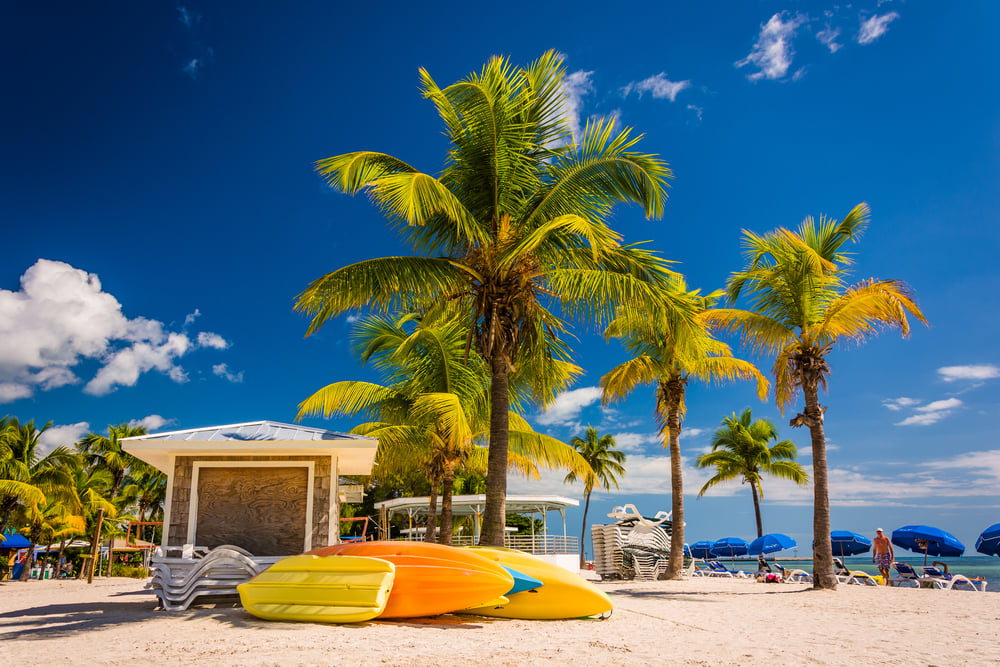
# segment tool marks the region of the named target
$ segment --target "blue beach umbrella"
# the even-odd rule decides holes
[[[871,549],[872,543],[870,539],[857,533],[850,531],[831,531],[831,538],[833,553],[841,557],[855,555],[867,552]]]
[[[712,546],[712,552],[720,556],[729,556],[732,560],[737,555],[746,555],[749,546],[746,541],[736,537],[727,537],[716,541]]]
[[[775,533],[771,534],[766,534],[754,540],[749,544],[747,552],[750,555],[762,555],[793,548],[797,546],[796,541],[788,536],[780,533]]]
[[[975,547],[978,552],[988,555],[1000,556],[1000,522],[986,529],[979,537]]]
[[[923,553],[925,564],[928,555],[934,556],[957,557],[964,553],[965,547],[959,540],[949,533],[934,527],[923,525],[908,525],[892,531],[891,542],[896,546],[919,553]]]
[[[705,560],[716,557],[718,555],[712,552],[712,547],[713,543],[710,541],[699,541],[690,546],[691,557]]]
[[[3,542],[0,542],[0,549],[18,549],[31,547],[30,541],[25,538],[21,535],[17,533],[5,533]]]

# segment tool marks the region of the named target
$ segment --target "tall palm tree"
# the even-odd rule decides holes
[[[731,304],[744,294],[750,299],[750,311],[723,308],[712,313],[712,322],[723,330],[740,333],[744,343],[758,353],[774,353],[775,398],[782,415],[801,390],[805,404],[804,411],[791,420],[791,426],[810,428],[813,458],[814,508],[814,588],[833,589],[838,584],[833,569],[830,535],[828,476],[824,423],[826,408],[819,405],[819,387],[826,388],[830,370],[826,358],[836,342],[862,343],[884,328],[898,329],[905,338],[910,331],[907,313],[926,324],[926,319],[915,302],[909,287],[901,281],[871,279],[848,286],[845,279],[852,259],[841,249],[847,242],[856,240],[867,226],[871,212],[866,203],[859,204],[841,221],[821,217],[818,222],[807,216],[796,232],[782,228],[761,236],[745,230],[742,238],[747,261],[745,268],[733,274],[727,284],[727,294]]]
[[[393,382],[389,385],[352,381],[337,382],[323,388],[301,403],[298,417],[366,414],[371,421],[355,427],[352,432],[379,438],[375,475],[380,478],[401,474],[417,465],[423,466],[432,485],[426,540],[434,541],[437,486],[442,486],[442,542],[451,543],[451,499],[455,472],[463,463],[482,466],[484,450],[476,445],[484,440],[488,429],[489,378],[481,359],[464,363],[465,324],[452,311],[436,311],[424,315],[406,314],[395,320],[374,316],[363,319],[355,330],[354,346],[364,362],[370,360]],[[537,466],[581,469],[586,465],[572,448],[548,436],[534,432],[524,419],[514,413],[510,418],[514,426],[507,445],[513,454],[508,464],[524,473],[537,475]],[[570,365],[558,362],[547,365],[548,372],[570,376],[579,371]],[[530,366],[514,376],[509,389],[515,393],[529,376]]]
[[[133,437],[148,434],[145,427],[123,423],[116,425],[108,425],[108,436],[95,433],[88,433],[77,445],[78,451],[84,456],[87,463],[90,467],[107,470],[112,475],[112,484],[110,490],[110,500],[116,499],[123,484],[130,466],[138,462],[134,457],[123,451],[120,440],[124,438]]]
[[[608,488],[613,485],[618,490],[618,477],[625,474],[624,464],[626,457],[625,452],[615,449],[616,444],[612,435],[608,434],[599,437],[596,427],[588,427],[584,438],[575,435],[569,444],[577,450],[587,463],[590,469],[583,476],[585,499],[580,545],[580,570],[585,568],[585,555],[584,546],[586,534],[587,518],[592,491],[595,487]],[[582,478],[577,473],[571,471],[564,479],[564,483],[573,483]]]
[[[670,557],[666,575],[668,579],[680,579],[683,564],[684,518],[682,466],[679,442],[686,408],[685,399],[687,385],[692,380],[711,382],[755,379],[761,401],[767,396],[768,382],[752,363],[733,357],[728,345],[712,337],[704,323],[705,313],[716,296],[701,297],[697,290],[688,292],[680,280],[672,297],[674,304],[671,308],[649,311],[646,316],[638,319],[628,314],[618,317],[606,331],[606,335],[621,338],[633,358],[610,370],[601,380],[604,403],[624,399],[638,385],[655,384],[656,412],[664,447],[669,447],[671,464],[672,530]],[[664,313],[682,313],[686,307],[690,317],[665,317]]]
[[[752,419],[751,409],[747,408],[740,416],[734,414],[723,419],[722,426],[714,434],[712,440],[712,451],[698,458],[695,465],[703,468],[715,466],[717,472],[704,485],[698,494],[699,498],[712,488],[725,482],[742,479],[742,483],[750,485],[755,513],[757,537],[763,536],[763,527],[759,501],[763,498],[762,478],[765,474],[802,485],[808,484],[808,475],[799,463],[794,461],[797,451],[795,444],[788,439],[768,445],[778,437],[776,425],[764,418]]]
[[[73,456],[66,448],[58,448],[44,457],[40,456],[40,437],[51,426],[50,422],[39,428],[31,421],[23,425],[15,418],[7,418],[0,433],[0,534],[7,528],[14,512],[19,508],[36,514],[46,501],[46,494],[52,489],[67,485],[67,478],[65,470]]]
[[[333,188],[352,195],[365,190],[412,247],[416,255],[366,260],[337,270],[316,280],[297,298],[296,309],[311,316],[310,334],[336,315],[357,308],[412,310],[420,303],[454,301],[468,317],[469,345],[486,361],[491,383],[489,458],[482,544],[503,544],[510,409],[508,385],[511,372],[528,362],[540,368],[545,360],[563,359],[568,352],[560,339],[565,325],[549,308],[559,301],[569,316],[593,320],[603,328],[615,306],[640,311],[669,273],[664,262],[649,252],[620,244],[621,238],[605,222],[616,203],[641,204],[647,217],[659,217],[666,197],[665,182],[672,174],[662,159],[633,150],[640,139],[606,121],[589,122],[581,137],[571,137],[561,86],[566,74],[559,55],[551,50],[526,68],[514,67],[507,59],[493,57],[480,72],[441,89],[424,69],[420,71],[422,93],[435,104],[452,145],[444,169],[437,178],[385,153],[366,151],[349,153],[318,161],[317,168]],[[562,388],[541,372],[531,387],[533,400],[547,405]]]

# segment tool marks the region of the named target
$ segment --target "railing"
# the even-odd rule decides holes
[[[505,535],[505,547],[515,549],[538,555],[547,554],[579,554],[579,542],[577,536],[547,535],[517,535]],[[472,536],[455,535],[452,539],[452,546],[472,546],[476,544],[476,539]],[[418,540],[422,538],[418,537],[414,538]]]

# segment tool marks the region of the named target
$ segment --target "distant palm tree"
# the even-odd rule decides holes
[[[618,477],[625,474],[624,464],[626,457],[625,453],[615,449],[616,444],[612,435],[608,434],[599,436],[596,428],[588,427],[585,438],[574,436],[569,444],[578,451],[590,467],[589,471],[583,476],[585,499],[580,545],[580,570],[585,568],[584,544],[586,535],[587,517],[591,495],[595,486],[607,488],[613,485],[618,490]],[[565,476],[564,483],[575,483],[580,477],[576,472],[570,472]]]
[[[763,497],[762,476],[766,474],[802,485],[808,484],[808,476],[800,464],[794,461],[797,451],[795,444],[788,440],[777,442],[769,447],[768,443],[777,439],[777,430],[773,423],[763,418],[753,421],[749,407],[738,418],[735,413],[723,419],[722,426],[713,436],[711,452],[696,459],[697,467],[716,467],[716,474],[706,482],[697,495],[701,497],[710,489],[722,483],[740,479],[751,488],[756,520],[757,537],[764,536],[759,500]]]
[[[129,454],[123,451],[120,440],[126,438],[144,435],[148,433],[145,427],[123,423],[116,425],[109,425],[107,436],[95,433],[87,434],[77,445],[78,451],[83,455],[88,466],[99,469],[107,470],[112,475],[112,485],[109,491],[109,496],[112,501],[117,498],[129,469],[133,465],[140,462]]]
[[[814,495],[814,588],[831,589],[836,587],[830,529],[827,458],[824,425],[826,407],[819,406],[819,387],[826,388],[830,369],[826,358],[837,342],[861,343],[884,328],[897,328],[905,337],[910,332],[907,313],[927,324],[907,285],[901,281],[871,279],[849,286],[844,281],[851,258],[840,249],[849,241],[854,241],[866,228],[870,213],[867,204],[860,203],[841,222],[821,217],[818,223],[808,216],[795,231],[782,228],[761,236],[745,230],[743,241],[748,265],[730,277],[726,290],[731,304],[745,292],[751,300],[751,310],[717,309],[709,315],[713,324],[724,331],[741,332],[743,342],[756,352],[776,354],[774,369],[776,402],[782,414],[801,390],[806,405],[803,412],[790,421],[792,426],[811,429]]]
[[[605,120],[588,123],[581,137],[573,137],[565,110],[563,57],[551,50],[525,68],[513,66],[507,59],[493,56],[481,71],[442,89],[424,69],[420,72],[422,94],[436,105],[451,147],[443,172],[435,177],[383,152],[359,151],[321,160],[316,167],[332,187],[351,195],[366,191],[418,254],[361,261],[318,278],[299,297],[295,308],[312,316],[309,334],[340,313],[359,308],[412,310],[422,303],[452,301],[460,306],[468,326],[469,348],[485,360],[491,383],[490,426],[487,487],[481,543],[501,547],[504,537],[510,404],[509,376],[519,367],[540,359],[565,358],[564,323],[551,309],[560,305],[570,317],[586,318],[604,327],[614,307],[640,310],[667,273],[665,261],[642,249],[623,244],[607,221],[617,204],[638,203],[648,218],[661,216],[670,170],[661,158],[635,150],[641,139]],[[549,405],[563,388],[542,372],[530,387],[534,401]]]
[[[733,357],[728,345],[712,337],[703,320],[706,309],[712,305],[716,295],[700,296],[697,290],[687,292],[682,280],[677,280],[677,291],[668,296],[673,303],[662,308],[648,311],[642,319],[626,315],[616,318],[605,334],[622,339],[632,358],[614,368],[601,378],[604,402],[619,400],[629,395],[636,386],[655,384],[656,412],[665,448],[669,448],[671,467],[671,513],[672,529],[670,557],[666,574],[667,579],[681,578],[683,564],[684,520],[683,485],[680,446],[680,437],[686,406],[685,398],[687,385],[692,379],[708,383],[755,379],[761,401],[767,396],[768,382],[752,363]]]

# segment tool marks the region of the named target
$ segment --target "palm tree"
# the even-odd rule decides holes
[[[130,467],[139,461],[122,450],[120,439],[144,435],[148,432],[145,427],[124,423],[116,425],[108,425],[108,437],[95,433],[91,433],[84,437],[77,445],[79,452],[84,455],[87,466],[106,470],[112,475],[112,483],[109,494],[111,500],[116,499]]]
[[[638,385],[655,384],[657,418],[665,447],[669,447],[671,463],[672,529],[670,558],[666,575],[668,579],[680,579],[683,563],[684,524],[683,487],[680,447],[679,443],[686,406],[685,397],[687,384],[692,380],[719,382],[754,378],[761,401],[767,396],[768,382],[752,363],[733,357],[729,346],[711,336],[704,323],[706,309],[713,303],[715,296],[701,297],[697,291],[687,292],[682,281],[677,281],[677,290],[671,297],[674,303],[670,308],[648,311],[646,316],[638,319],[628,314],[616,318],[606,332],[607,336],[621,338],[633,358],[610,370],[601,380],[604,404],[623,399]],[[673,317],[686,311],[688,317]]]
[[[511,372],[528,363],[541,368],[546,360],[565,359],[568,351],[559,338],[565,325],[548,307],[559,301],[570,316],[591,319],[603,328],[615,306],[640,311],[669,273],[663,260],[638,248],[620,245],[621,238],[605,223],[615,204],[633,202],[642,206],[647,217],[659,217],[666,197],[665,182],[672,174],[662,159],[633,150],[642,137],[632,137],[630,128],[617,132],[613,122],[590,122],[580,138],[571,137],[561,87],[565,73],[559,54],[551,50],[526,68],[514,67],[508,60],[494,56],[481,71],[442,90],[425,70],[420,72],[423,95],[434,102],[452,146],[444,170],[436,178],[384,153],[366,151],[349,153],[318,161],[317,169],[335,189],[352,195],[365,190],[418,254],[367,260],[337,270],[316,280],[298,298],[296,309],[311,316],[310,334],[335,315],[367,306],[380,311],[417,309],[422,302],[455,302],[467,318],[469,343],[487,363],[491,386],[487,496],[481,543],[503,545],[510,410],[508,386]],[[562,388],[542,372],[531,386],[532,400],[546,406]]]
[[[870,279],[847,287],[845,278],[852,259],[841,250],[845,243],[856,240],[868,224],[870,213],[867,203],[858,204],[842,221],[821,217],[818,223],[808,216],[795,231],[782,228],[761,236],[744,230],[743,240],[748,265],[732,275],[726,286],[730,303],[735,303],[742,293],[749,297],[751,310],[719,309],[710,314],[714,324],[723,330],[741,333],[742,341],[758,353],[777,354],[773,368],[776,402],[782,413],[802,391],[805,410],[790,421],[792,426],[810,428],[813,458],[814,506],[814,587],[828,590],[836,587],[830,537],[828,475],[824,423],[826,408],[819,405],[818,388],[826,388],[829,372],[827,357],[836,342],[861,343],[884,328],[896,328],[906,337],[909,333],[908,313],[927,324],[907,285],[901,281]]]
[[[65,485],[67,481],[65,469],[73,455],[64,448],[58,448],[45,457],[40,457],[39,442],[41,436],[51,425],[51,421],[38,429],[32,420],[23,425],[15,418],[5,418],[0,435],[0,534],[7,528],[14,512],[20,508],[27,512],[37,513],[45,503],[48,490]]]
[[[423,467],[431,483],[429,516],[425,540],[434,541],[437,487],[442,486],[442,543],[451,542],[451,500],[454,478],[459,465],[483,466],[485,450],[475,445],[484,440],[488,428],[489,379],[481,359],[464,363],[464,342],[467,338],[465,324],[450,311],[436,311],[425,315],[407,314],[395,320],[372,316],[361,321],[355,332],[354,346],[364,362],[370,360],[393,382],[386,386],[366,382],[348,381],[332,383],[302,402],[297,419],[309,415],[354,415],[362,411],[372,420],[356,427],[351,432],[379,438],[375,475],[381,479],[403,473],[417,465]],[[510,466],[524,473],[537,475],[537,466],[582,469],[586,464],[572,448],[550,437],[534,432],[524,419],[514,413],[508,446],[511,452]],[[548,372],[570,376],[578,370],[566,363],[549,363]],[[531,367],[513,376],[512,392],[523,386]]]
[[[595,485],[606,489],[613,485],[618,490],[618,477],[625,474],[624,464],[626,457],[625,453],[615,449],[616,444],[612,435],[607,434],[599,436],[596,428],[588,427],[584,439],[574,435],[570,443],[586,461],[590,469],[583,477],[585,500],[580,545],[580,570],[585,568],[585,557],[584,546],[590,498]],[[572,470],[564,479],[564,483],[575,483],[580,477]]]
[[[766,474],[802,485],[808,484],[808,475],[799,463],[794,461],[797,451],[796,445],[787,439],[768,446],[770,442],[777,439],[777,429],[773,423],[763,418],[752,421],[751,409],[747,408],[738,418],[735,413],[723,419],[722,426],[713,436],[711,452],[696,459],[697,467],[716,467],[716,474],[707,481],[698,494],[699,498],[712,488],[720,484],[742,478],[742,483],[750,485],[755,512],[757,537],[764,536],[759,500],[763,497],[762,476]]]

